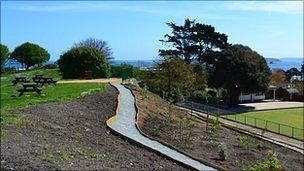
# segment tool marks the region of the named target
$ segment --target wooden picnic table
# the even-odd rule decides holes
[[[46,83],[50,85],[51,83],[55,85],[56,85],[56,82],[58,82],[52,79],[54,78],[50,77],[42,76],[44,77],[41,77],[33,78],[33,81],[38,84],[41,84],[41,86],[45,86],[43,85],[46,84]]]
[[[30,81],[28,80],[27,80],[25,76],[17,76],[19,77],[15,77],[14,81],[13,79],[12,81],[14,87],[17,83],[21,82],[19,83],[27,83]]]
[[[36,83],[23,83],[22,86],[23,84],[23,88],[20,89],[16,91],[20,92],[19,93],[19,97],[23,95],[25,91],[26,92],[35,92],[40,95],[42,90]]]

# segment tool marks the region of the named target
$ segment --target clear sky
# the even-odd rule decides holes
[[[299,1],[295,2],[271,1],[267,2],[217,1],[213,2],[209,1],[190,1],[186,2],[180,1],[154,1],[146,2],[142,1],[138,2],[132,1],[123,2],[117,1],[92,2],[88,1],[68,1],[64,2],[52,1],[47,2],[37,1],[33,2],[21,1],[1,1],[1,43],[6,44],[11,51],[17,46],[27,41],[38,44],[47,49],[51,55],[51,60],[57,60],[62,52],[67,50],[76,42],[88,37],[92,37],[108,41],[113,50],[115,59],[120,60],[142,60],[155,59],[158,53],[158,49],[164,47],[159,41],[166,34],[171,32],[166,23],[169,22],[174,22],[178,24],[183,24],[185,18],[194,19],[199,22],[213,25],[217,31],[227,34],[229,43],[238,43],[247,45],[258,52],[265,57],[283,58],[284,57],[303,57],[303,2]]]

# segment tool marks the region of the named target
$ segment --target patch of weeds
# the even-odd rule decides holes
[[[222,161],[227,159],[228,155],[229,155],[228,150],[225,144],[223,143],[221,143],[218,148],[219,148],[218,155],[219,155],[219,159],[222,160]]]
[[[248,170],[247,166],[245,165],[243,161],[239,160],[237,160],[236,159],[235,164],[241,171],[245,171]]]
[[[101,158],[99,157],[101,156],[96,153],[80,149],[81,148],[77,148],[75,151],[77,155],[81,156],[87,159],[88,158],[94,159]]]
[[[72,152],[65,150],[59,152],[60,159],[64,161],[69,160],[73,158],[74,158],[74,156]]]
[[[272,170],[276,170],[283,169],[284,167],[282,163],[281,163],[277,157],[277,156],[276,152],[270,151],[269,151],[267,155],[267,159],[263,162],[257,163],[249,167],[249,170],[252,171],[257,171]]]
[[[69,116],[68,121],[68,122],[70,125],[74,125],[76,123],[76,119],[73,117]]]
[[[241,136],[242,135],[238,135],[237,138],[238,141],[245,147],[248,152],[250,147],[252,141],[251,137],[247,135]]]
[[[101,88],[92,88],[94,89],[90,89],[81,93],[80,96],[85,96],[93,93],[94,92],[102,91],[101,90]]]
[[[7,130],[1,129],[0,140],[2,141],[6,139],[7,137]]]
[[[42,160],[46,161],[50,163],[55,163],[55,159],[53,155],[51,154],[45,154],[42,158]]]
[[[260,152],[264,147],[264,143],[261,141],[259,141],[256,146],[256,147]]]

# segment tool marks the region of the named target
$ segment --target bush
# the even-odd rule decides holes
[[[119,65],[115,65],[117,66],[113,65],[111,67],[111,77],[116,77],[120,78],[122,77],[122,73],[123,69],[128,68],[133,68],[133,66],[128,64],[121,64]]]
[[[102,78],[111,76],[110,75],[110,68],[108,62],[105,57],[105,55],[96,49],[88,47],[81,47],[77,48],[73,48],[61,55],[59,60],[58,61],[59,68],[63,75],[63,78],[79,78],[83,77],[86,70],[88,70],[92,71],[92,76],[95,77],[102,77]]]
[[[267,156],[267,160],[263,162],[259,163],[257,163],[255,164],[250,167],[249,168],[250,171],[255,171],[272,170],[278,170],[283,169],[283,165],[279,160],[276,153],[272,151],[269,151]]]
[[[228,156],[228,150],[225,144],[220,144],[219,147],[218,155],[219,155],[220,160],[226,160]]]
[[[43,68],[48,69],[57,69],[58,67],[58,65],[56,64],[47,64],[43,66]]]

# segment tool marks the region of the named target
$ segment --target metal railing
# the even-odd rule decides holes
[[[295,127],[288,125],[268,120],[240,114],[235,112],[223,109],[217,108],[219,107],[210,106],[203,104],[193,102],[189,101],[184,101],[178,104],[181,106],[189,109],[198,111],[200,112],[209,114],[214,116],[218,116],[225,119],[240,123],[254,127],[266,130],[275,133],[293,138],[300,140],[304,140],[304,129]]]

